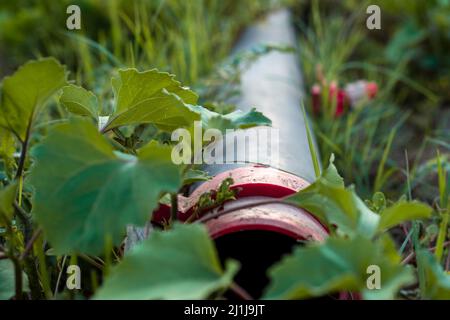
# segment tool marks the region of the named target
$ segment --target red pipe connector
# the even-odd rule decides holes
[[[234,232],[250,230],[274,231],[291,237],[297,240],[323,241],[327,235],[327,229],[309,213],[302,209],[283,203],[274,203],[255,206],[251,204],[266,200],[284,197],[296,193],[310,184],[304,180],[294,175],[270,167],[254,165],[246,167],[241,167],[218,174],[213,179],[202,184],[188,197],[178,195],[178,220],[185,221],[190,218],[201,195],[212,190],[216,191],[225,178],[233,178],[233,184],[230,189],[238,191],[236,195],[237,200],[225,203],[222,208],[218,208],[218,215],[214,213],[214,218],[208,219],[208,211],[202,214],[203,219],[213,239]],[[170,205],[163,205],[153,214],[153,221],[158,222],[167,221],[170,216]],[[225,211],[229,212],[220,216],[220,211]]]

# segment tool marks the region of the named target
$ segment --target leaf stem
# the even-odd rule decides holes
[[[412,238],[414,253],[419,251],[421,247],[419,239],[420,227],[418,221],[412,221]],[[425,273],[420,261],[417,261],[417,270],[419,282],[419,287],[421,294],[424,292],[425,285]],[[407,180],[408,192],[408,200],[411,201],[412,199],[412,194],[410,178],[410,173],[408,153],[406,149],[405,150],[406,175]]]
[[[39,229],[35,231],[33,235],[27,243],[25,249],[20,256],[20,259],[21,261],[25,259],[25,258],[32,249],[35,242],[39,237],[42,233],[42,229],[40,227]]]
[[[30,135],[31,131],[31,125],[32,121],[29,121],[26,131],[25,139],[22,144],[22,148],[20,156],[19,161],[18,167],[16,175],[16,179],[20,179],[23,175],[28,148]]]
[[[99,263],[89,256],[84,254],[80,254],[80,257],[90,263],[94,266],[101,270],[103,270],[104,266]]]
[[[42,285],[43,292],[46,299],[51,299],[52,295],[51,287],[50,285],[49,270],[47,269],[47,265],[46,256],[44,250],[43,245],[36,246],[37,250],[37,257],[39,262],[38,267],[39,265],[40,282]]]
[[[11,257],[11,260],[14,266],[15,276],[15,296],[16,300],[22,300],[23,296],[22,292],[23,288],[23,278],[21,265],[19,259],[15,257]]]
[[[19,178],[19,182],[18,199],[18,203],[20,207],[22,203],[23,184],[23,178],[22,174]]]
[[[438,262],[441,263],[443,254],[443,244],[447,237],[447,228],[449,221],[449,210],[447,207],[448,200],[447,189],[447,173],[442,164],[441,157],[438,149],[437,153],[438,175],[438,181],[440,200],[440,205],[439,212],[442,219],[439,228],[438,238],[437,238],[435,255]]]
[[[14,202],[13,206],[14,204],[15,211],[20,220],[23,225],[24,229],[24,238],[25,242],[29,242],[32,236],[32,231],[33,229],[30,215],[16,202]]]
[[[240,298],[240,299],[245,300],[254,300],[254,299],[247,291],[237,284],[238,283],[233,282],[230,287],[230,290]]]
[[[59,285],[61,278],[65,265],[67,257],[67,255],[64,255],[61,265],[61,268],[59,273],[58,274],[58,275],[54,291],[53,297],[57,297],[56,296],[58,292]]]
[[[415,257],[416,253],[417,252],[413,251],[400,263],[403,264],[403,265],[408,263]],[[446,241],[448,242],[443,243],[442,247],[444,248],[450,245],[450,241]],[[437,247],[438,246],[436,246],[429,249],[431,251],[436,251]]]
[[[41,283],[34,255],[32,253],[33,246],[36,241],[42,233],[42,230],[38,229],[34,234],[30,215],[16,202],[13,203],[17,215],[23,226],[24,230],[24,240],[26,244],[25,250],[20,254],[19,261],[24,262],[24,270],[28,276],[28,280],[32,298],[35,299],[40,299],[42,296]]]

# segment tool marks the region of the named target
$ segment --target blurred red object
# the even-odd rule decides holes
[[[358,103],[366,99],[374,99],[378,92],[378,85],[374,82],[369,82],[365,80],[360,80],[347,84],[344,89],[340,88],[335,81],[332,81],[329,86],[328,93],[328,104],[330,107],[336,105],[334,116],[338,117],[344,114],[347,108],[351,107],[355,108],[361,105]],[[317,115],[322,111],[322,87],[318,84],[314,84],[311,89],[313,113]]]
[[[320,85],[316,84],[314,84],[311,89],[312,99],[313,112],[314,114],[318,114],[320,113],[321,95],[321,89]]]
[[[372,99],[377,95],[378,91],[378,87],[376,83],[374,82],[368,82],[366,85],[366,90],[367,96],[371,99]]]

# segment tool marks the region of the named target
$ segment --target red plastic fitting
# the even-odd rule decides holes
[[[232,178],[234,182],[230,189],[237,190],[236,200],[224,204],[221,210],[225,210],[229,213],[208,219],[208,213],[201,215],[213,239],[234,232],[249,230],[260,230],[277,232],[299,240],[323,241],[327,235],[327,229],[308,212],[300,208],[283,203],[275,203],[253,206],[251,204],[274,198],[281,198],[295,193],[309,185],[304,179],[280,170],[265,166],[253,165],[245,167],[241,167],[220,173],[210,180],[202,184],[188,197],[178,195],[178,219],[185,222],[193,213],[194,208],[203,193],[217,189],[225,178]],[[159,222],[170,219],[170,205],[162,205],[154,214],[153,220]]]

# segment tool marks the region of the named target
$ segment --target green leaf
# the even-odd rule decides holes
[[[334,154],[332,154],[329,161],[329,165],[327,169],[323,172],[322,176],[325,181],[329,184],[336,187],[341,187],[341,188],[345,187],[344,180],[339,174],[337,169],[334,165]]]
[[[15,275],[14,266],[11,260],[0,260],[0,300],[7,300],[15,295]]]
[[[182,127],[187,127],[200,118],[198,114],[190,110],[187,104],[195,104],[198,98],[196,94],[190,90],[181,86],[179,82],[174,80],[174,76],[167,73],[157,71],[156,69],[144,72],[139,72],[135,69],[119,70],[119,77],[113,78],[112,83],[115,95],[115,111],[106,125],[103,131],[107,131],[120,126],[148,123],[152,123],[162,130],[170,131]]]
[[[206,172],[201,170],[195,169],[189,169],[184,173],[183,178],[183,185],[189,185],[196,182],[203,181],[207,181],[211,179],[211,176]]]
[[[312,136],[311,131],[309,125],[309,120],[306,114],[306,113],[303,102],[302,100],[301,106],[304,120],[306,134],[307,136],[309,151],[314,168],[315,176],[317,179],[321,174],[321,169],[319,163],[319,159]],[[330,159],[331,164],[334,160],[334,155],[332,155]]]
[[[77,251],[94,254],[102,252],[106,241],[112,238],[114,245],[119,243],[126,224],[143,225],[157,205],[159,196],[164,192],[176,192],[181,185],[181,173],[178,166],[172,164],[170,148],[151,144],[141,149],[137,157],[114,152],[107,140],[98,132],[96,127],[86,118],[76,118],[67,123],[58,125],[51,129],[46,139],[31,151],[37,161],[31,173],[30,181],[35,188],[33,211],[37,221],[41,224],[56,252],[62,254]]]
[[[226,270],[222,270],[214,245],[209,236],[205,227],[200,224],[176,225],[174,229],[166,232],[155,232],[144,242],[136,246],[112,272],[95,296],[96,299],[198,299],[208,298],[213,293],[221,289],[225,289],[231,284],[232,280],[238,269],[238,264],[234,261],[227,261]]]
[[[373,194],[371,202],[370,200],[367,200],[366,202],[370,209],[377,213],[379,213],[385,210],[387,201],[385,196],[383,193],[378,191]]]
[[[271,283],[265,293],[264,299],[297,299],[322,296],[342,291],[360,292],[365,299],[393,299],[400,287],[410,284],[414,279],[411,268],[400,266],[398,257],[391,257],[392,253],[391,245],[386,248],[384,240],[375,243],[363,237],[359,236],[352,239],[329,238],[325,244],[317,244],[307,247],[300,247],[294,250],[293,254],[284,258],[280,262],[269,269],[269,275],[271,279]],[[368,272],[368,267],[376,264],[380,269],[380,289],[368,289],[367,282],[368,278],[372,273]],[[388,249],[389,254],[385,254]]]
[[[99,114],[99,107],[97,97],[91,92],[84,89],[84,88],[73,85],[70,85],[63,88],[61,98],[60,96],[60,101],[68,110],[70,112],[77,115],[85,116],[89,116],[97,119]]]
[[[0,127],[0,160],[3,160],[4,164],[5,172],[12,175],[13,169],[15,164],[14,157],[14,153],[16,150],[16,146],[14,138],[11,132],[4,128]]]
[[[6,187],[0,190],[0,227],[4,227],[6,223],[12,219],[14,212],[14,208],[13,204],[16,196],[17,191],[17,187],[16,184],[11,184]]]
[[[385,48],[385,55],[388,61],[392,62],[396,62],[401,60],[408,59],[415,57],[420,52],[417,45],[420,42],[427,36],[427,30],[419,27],[413,19],[409,19],[398,28]]]
[[[272,123],[270,119],[269,119],[260,112],[256,111],[253,107],[250,111],[246,112],[239,110],[230,113],[223,116],[225,119],[230,120],[234,128],[240,128],[240,129],[257,126],[270,126]]]
[[[422,249],[416,254],[424,271],[425,275],[425,283],[424,290],[421,294],[423,298],[429,299],[450,300],[450,274],[446,273],[436,259],[435,256],[426,250]]]
[[[15,274],[14,265],[12,261],[8,259],[4,260],[0,260],[0,300],[7,300],[12,298],[15,294]],[[24,290],[29,290],[29,285],[28,278],[25,273],[22,273],[22,281]]]
[[[190,108],[201,115],[202,124],[203,130],[212,129],[217,129],[224,133],[226,129],[242,129],[257,126],[271,126],[271,120],[266,117],[260,112],[259,112],[254,108],[247,112],[244,112],[240,110],[235,111],[231,113],[224,115],[211,111],[199,105],[193,106],[191,104]]]
[[[22,141],[26,140],[26,137],[35,119],[37,114],[53,94],[54,94],[66,84],[66,73],[65,68],[52,58],[46,58],[39,60],[29,62],[19,68],[12,76],[6,77],[3,81],[2,102],[0,110],[0,126],[8,128]]]
[[[400,201],[382,211],[380,215],[380,221],[378,227],[378,231],[383,231],[399,224],[406,221],[411,220],[423,218],[430,218],[433,211],[431,207],[424,203],[416,201]]]
[[[3,158],[12,158],[13,154],[15,151],[15,143],[14,138],[10,131],[1,127],[0,128],[0,157]]]
[[[369,209],[364,202],[360,199],[352,188],[345,188],[342,178],[339,175],[331,159],[329,167],[324,171],[319,179],[311,185],[286,199],[287,202],[303,208],[311,213],[329,227],[336,225],[339,233],[351,236],[359,234],[369,238],[374,237],[378,224],[379,216]]]

